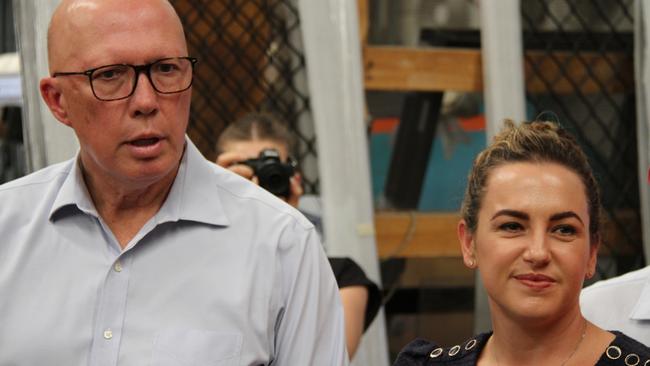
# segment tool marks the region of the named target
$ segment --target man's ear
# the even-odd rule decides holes
[[[458,224],[457,229],[457,233],[459,240],[464,264],[469,268],[473,269],[478,267],[478,261],[476,258],[475,243],[474,236],[464,219],[461,219]]]
[[[42,97],[56,119],[67,126],[71,127],[71,124],[68,118],[67,105],[66,101],[59,84],[55,78],[51,77],[46,77],[40,80],[39,87]]]

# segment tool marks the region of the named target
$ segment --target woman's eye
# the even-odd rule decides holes
[[[553,232],[564,236],[575,235],[577,231],[575,228],[569,225],[560,225],[553,228]]]
[[[510,232],[517,232],[523,230],[523,229],[522,225],[516,222],[509,222],[499,225],[499,229],[503,231]]]

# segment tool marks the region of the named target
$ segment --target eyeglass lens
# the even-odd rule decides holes
[[[91,75],[91,80],[93,91],[98,98],[107,100],[124,98],[128,96],[133,92],[137,76],[136,67],[128,65],[109,65],[95,70]],[[150,65],[149,72],[150,80],[154,88],[161,93],[174,93],[182,91],[186,89],[191,85],[192,79],[192,64],[190,60],[182,58],[173,58],[160,60]]]

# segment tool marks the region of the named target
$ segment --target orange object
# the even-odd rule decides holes
[[[379,118],[372,121],[372,128],[371,133],[390,133],[394,132],[396,128],[399,123],[399,119],[395,117],[391,117],[387,118]]]
[[[485,115],[478,115],[464,118],[459,117],[459,123],[462,129],[467,132],[471,132],[484,131],[486,124]]]

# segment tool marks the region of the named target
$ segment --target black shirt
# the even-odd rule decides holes
[[[364,326],[364,331],[367,329],[378,312],[381,305],[381,293],[377,285],[366,276],[362,268],[350,258],[346,257],[328,257],[329,261],[335,276],[339,288],[354,286],[363,286],[367,288],[368,292],[368,301],[366,306]]]
[[[459,345],[447,348],[443,348],[436,344],[425,340],[419,339],[408,344],[399,354],[393,366],[422,366],[429,365],[472,366],[476,365],[480,354],[492,333],[481,334]],[[595,366],[639,365],[638,366],[650,365],[650,348],[618,331],[611,331],[616,337],[601,356]]]

